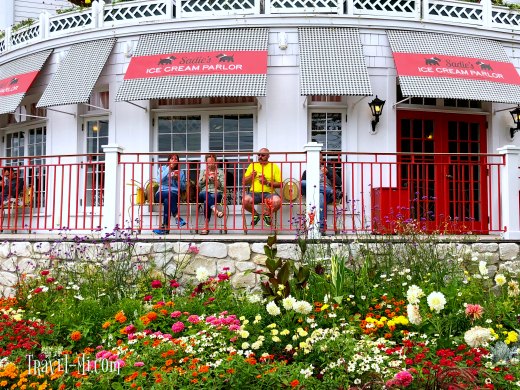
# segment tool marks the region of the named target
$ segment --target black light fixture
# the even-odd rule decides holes
[[[514,110],[510,111],[510,113],[516,126],[517,127],[510,128],[510,133],[512,139],[517,131],[520,131],[520,105],[518,105]]]
[[[385,103],[385,101],[378,98],[377,94],[376,96],[369,104],[372,114],[374,118],[371,123],[372,125],[372,132],[375,133],[376,124],[379,122],[379,118],[382,113],[383,107]]]

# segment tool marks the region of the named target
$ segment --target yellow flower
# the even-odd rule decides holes
[[[511,332],[507,332],[507,337],[505,341],[506,344],[514,343],[518,341],[518,334],[514,331],[509,331]]]

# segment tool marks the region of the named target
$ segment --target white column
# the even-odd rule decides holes
[[[482,5],[482,9],[483,27],[488,28],[492,27],[492,1],[490,0],[480,0],[480,4]]]
[[[108,233],[112,232],[117,224],[122,228],[120,219],[122,214],[121,211],[121,167],[119,164],[119,155],[123,150],[123,148],[116,144],[102,145],[105,156],[105,184],[103,210],[103,218],[102,222],[104,231]]]
[[[506,230],[503,234],[503,238],[508,239],[520,239],[520,209],[519,205],[520,187],[520,147],[513,145],[507,145],[496,150],[505,156],[505,165],[501,167],[501,188],[502,222]]]
[[[347,0],[347,12],[346,14],[350,16],[354,15],[354,1],[352,0]],[[341,1],[340,7],[343,7],[343,3]]]
[[[319,200],[320,182],[319,184],[320,170],[320,154],[324,145],[316,142],[311,142],[304,145],[304,150],[307,154],[306,181],[306,206],[307,212],[306,214],[308,230],[308,238],[316,238],[320,237],[319,224],[320,219]],[[314,211],[315,215],[313,224],[309,226],[309,213]]]

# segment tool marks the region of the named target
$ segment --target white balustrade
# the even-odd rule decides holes
[[[315,13],[320,14],[324,13],[341,14],[343,13],[343,8],[344,0],[310,0],[306,1],[298,0],[266,0],[265,5],[265,14],[306,13]]]
[[[118,3],[110,6],[104,5],[102,12],[102,17],[100,21],[100,26],[111,26],[135,24],[136,23],[172,19],[172,0],[148,0],[144,1],[135,1]]]
[[[348,2],[347,11],[348,15],[371,15],[383,17],[393,17],[419,19],[420,17],[420,0],[404,0],[400,1],[390,0],[353,0]],[[353,6],[353,9],[348,9]]]
[[[85,10],[57,15],[49,16],[49,22],[48,37],[51,38],[57,36],[65,35],[71,33],[78,31],[82,31],[86,29],[95,27],[93,13],[91,8]]]
[[[387,19],[402,19],[441,22],[449,25],[460,26],[468,25],[491,29],[512,31],[520,31],[520,11],[491,5],[491,0],[483,0],[479,3],[474,3],[455,0],[277,0],[138,0],[106,5],[102,0],[92,2],[92,7],[79,11],[58,15],[41,14],[39,20],[32,25],[13,32],[11,28],[5,29],[5,36],[0,41],[0,54],[38,40],[48,39],[77,32],[105,27],[129,26],[143,22],[196,18],[205,18],[217,16],[276,14],[336,14],[359,19],[365,17]]]
[[[424,8],[423,19],[429,21],[440,21],[444,22],[462,24],[483,25],[484,19],[483,4],[472,3],[461,1],[433,0],[423,0]]]
[[[243,15],[247,15],[260,14],[260,0],[200,0],[196,1],[190,0],[177,0],[177,17],[182,18],[186,18],[214,16]]]

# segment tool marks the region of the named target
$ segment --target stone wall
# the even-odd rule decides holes
[[[155,241],[157,242],[138,242],[134,244],[130,258],[137,263],[148,263],[153,261],[157,269],[161,270],[167,274],[172,274],[179,263],[184,261],[186,265],[183,274],[185,278],[193,277],[198,267],[205,267],[212,276],[225,269],[231,273],[231,284],[237,288],[253,288],[258,285],[261,275],[246,271],[262,269],[266,259],[264,252],[265,242],[207,242],[203,241],[195,243]],[[0,296],[12,295],[19,276],[23,274],[33,275],[59,261],[70,265],[81,261],[102,263],[115,254],[124,252],[128,246],[120,242],[93,243],[89,242],[7,242],[0,243]],[[440,253],[452,250],[462,253],[470,253],[487,262],[491,275],[503,269],[520,274],[520,244],[512,242],[493,243],[440,242],[435,244]],[[387,240],[378,242],[371,241],[361,242],[357,241],[343,242],[328,241],[309,245],[307,251],[316,257],[326,258],[335,252],[349,250],[353,255],[363,247],[370,249],[377,253],[388,245],[396,246],[408,245],[403,242],[392,242]],[[277,254],[280,258],[300,260],[300,251],[297,243],[277,243]]]

